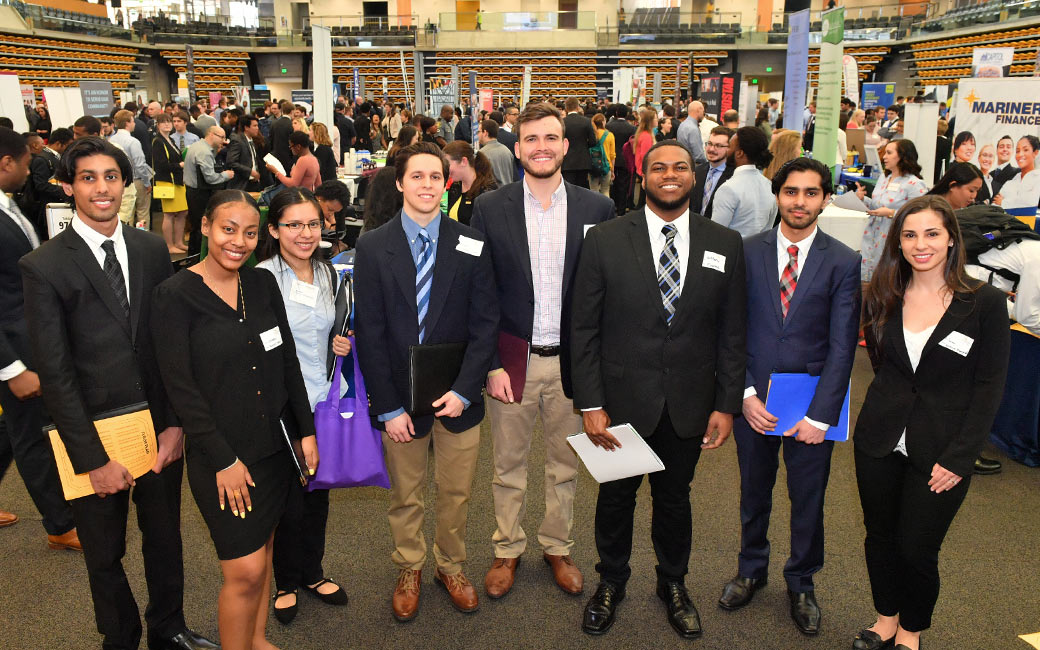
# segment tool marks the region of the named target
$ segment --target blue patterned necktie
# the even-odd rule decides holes
[[[418,317],[419,343],[423,342],[425,338],[425,320],[428,310],[434,263],[434,259],[430,237],[425,229],[421,229],[418,236],[422,246],[416,266],[416,300]]]
[[[677,250],[674,241],[677,231],[674,225],[668,224],[663,227],[661,232],[665,237],[665,245],[659,257],[658,278],[663,305],[667,313],[667,320],[669,324],[676,311],[677,303],[680,296],[680,268]]]
[[[104,241],[101,246],[105,253],[105,257],[103,265],[103,270],[114,292],[116,298],[123,310],[126,318],[129,319],[130,313],[129,305],[124,276],[120,264],[116,255],[113,241],[109,239]]]
[[[709,200],[713,192],[716,180],[718,176],[721,172],[719,168],[709,168],[708,175],[705,184],[703,196],[703,205],[706,207]]]

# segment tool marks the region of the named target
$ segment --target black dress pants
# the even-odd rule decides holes
[[[212,190],[186,187],[186,199],[188,206],[188,222],[191,227],[189,235],[188,256],[199,254],[201,250],[201,220],[205,213],[206,206],[212,194]]]
[[[649,474],[652,503],[651,537],[658,562],[656,569],[658,582],[682,582],[687,573],[692,539],[692,518],[690,500],[690,486],[701,450],[701,436],[680,440],[673,427],[666,406],[656,430],[645,441],[665,463],[665,470]],[[633,520],[637,492],[642,482],[642,475],[600,484],[595,521],[595,537],[600,560],[596,568],[602,580],[623,587],[631,575],[629,563],[632,548]]]
[[[138,525],[142,533],[142,549],[149,601],[145,611],[145,618],[150,636],[168,637],[185,629],[183,614],[183,568],[180,526],[180,500],[184,463],[182,459],[169,465],[158,475],[150,471],[136,480],[136,487],[104,498],[91,495],[71,501],[88,573],[98,630],[104,637],[103,648],[115,650],[137,649],[142,635],[140,616],[122,564],[126,549],[126,534],[129,500],[132,495],[137,511]]]
[[[564,180],[574,185],[588,189],[590,188],[588,175],[590,170],[587,169],[583,170],[565,170],[561,172]]]
[[[624,214],[629,210],[631,202],[631,190],[632,180],[630,171],[618,165],[615,169],[615,178],[611,186],[611,197],[615,204],[616,212],[619,216]]]
[[[880,614],[887,616],[899,615],[901,628],[911,632],[918,632],[929,628],[940,585],[938,558],[940,548],[951,523],[966,495],[971,477],[967,475],[952,489],[937,494],[930,491],[928,484],[930,476],[913,468],[908,458],[901,453],[893,452],[882,458],[869,457],[856,449],[855,454],[856,473],[866,530],[865,553],[875,609]]]
[[[329,508],[329,490],[316,490],[308,492],[294,480],[286,508],[275,532],[273,554],[273,570],[277,590],[282,591],[292,591],[302,586],[315,584],[325,578],[322,563],[325,551],[326,531]]]

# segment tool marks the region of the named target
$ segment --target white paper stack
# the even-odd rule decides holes
[[[594,445],[584,432],[567,437],[568,441],[595,480],[600,483],[656,472],[665,469],[664,463],[630,424],[621,424],[606,428],[620,443],[622,447],[609,451]]]

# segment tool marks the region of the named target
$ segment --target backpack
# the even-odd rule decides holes
[[[600,177],[609,176],[611,168],[610,162],[605,151],[604,143],[610,132],[605,129],[603,134],[595,145],[589,149],[592,162],[591,176]]]
[[[1017,287],[1019,276],[1006,269],[1000,269],[981,263],[978,258],[981,254],[994,249],[1005,250],[1008,246],[1027,240],[1040,240],[1040,234],[1030,228],[1022,221],[995,205],[977,204],[955,211],[963,239],[967,264],[979,266],[1010,281]]]

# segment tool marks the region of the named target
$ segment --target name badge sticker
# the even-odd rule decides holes
[[[702,264],[703,267],[715,270],[724,274],[726,258],[724,255],[709,251],[705,251]]]
[[[939,343],[939,345],[956,353],[963,357],[967,356],[973,344],[973,339],[961,333],[953,331]]]
[[[293,301],[309,307],[315,307],[319,293],[319,289],[316,285],[304,283],[294,279],[290,288],[289,299]]]
[[[484,243],[482,241],[465,236],[460,236],[456,249],[460,252],[470,255],[479,257],[481,255]]]
[[[897,191],[899,190],[901,185],[898,183],[888,184],[887,189],[893,191]]]
[[[266,351],[270,351],[282,345],[282,339],[279,327],[277,326],[261,333],[260,337]]]

